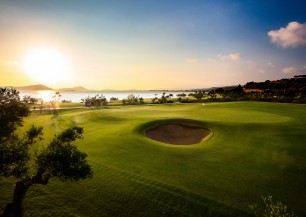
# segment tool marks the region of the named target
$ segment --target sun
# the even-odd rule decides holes
[[[22,60],[22,67],[23,71],[33,78],[36,81],[48,84],[53,83],[66,81],[69,78],[70,70],[69,64],[65,57],[58,51],[50,48],[40,47],[42,48],[35,48],[27,52]]]

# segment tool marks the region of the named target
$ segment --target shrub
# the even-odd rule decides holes
[[[257,217],[293,217],[295,216],[293,212],[289,211],[288,210],[287,205],[285,205],[281,202],[275,202],[272,200],[272,196],[265,196],[267,197],[262,196],[263,204],[264,202],[263,207],[259,208],[257,204],[249,205],[250,209],[254,212],[252,213]]]

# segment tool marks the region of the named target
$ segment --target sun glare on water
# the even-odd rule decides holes
[[[53,91],[37,91],[38,95],[38,98],[40,98],[44,101],[42,102],[48,102],[52,100],[52,96],[56,93]]]
[[[36,48],[29,51],[24,57],[22,61],[22,68],[24,72],[25,72],[35,80],[39,82],[47,84],[66,81],[69,77],[70,72],[70,68],[68,62],[63,55],[59,52],[55,50],[48,48]]]

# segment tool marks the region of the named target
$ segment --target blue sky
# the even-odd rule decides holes
[[[52,87],[73,86],[81,85],[93,89],[161,89],[179,89],[244,84],[249,81],[261,81],[278,79],[306,73],[306,12],[305,14],[306,2],[301,0],[283,1],[256,1],[246,0],[242,1],[166,0],[110,0],[106,1],[90,0],[55,0],[51,1],[35,0],[6,0],[0,2],[0,85],[25,85],[37,83],[43,83]],[[33,75],[22,68],[22,62],[29,50],[41,47],[47,47],[60,53],[70,65],[70,71],[64,79],[49,70],[41,70],[42,76]],[[46,63],[46,68],[51,67]]]

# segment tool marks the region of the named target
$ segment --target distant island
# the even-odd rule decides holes
[[[16,90],[21,91],[56,91],[61,92],[76,91],[80,91],[78,92],[85,91],[91,91],[87,89],[81,86],[80,86],[69,88],[54,89],[49,87],[42,84],[36,84],[38,85],[34,85],[22,86],[14,87]]]
[[[90,91],[90,90],[85,88],[81,86],[76,86],[78,87],[67,88],[63,88],[56,90],[60,92],[75,91]]]
[[[41,84],[39,84],[35,85],[23,86],[15,87],[16,90],[25,90],[30,91],[28,90],[35,91],[45,90],[44,91],[48,90],[50,91],[55,90],[51,88]]]

